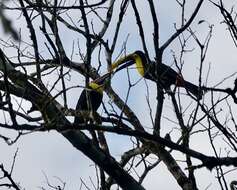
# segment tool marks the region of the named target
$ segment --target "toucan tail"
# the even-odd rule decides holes
[[[201,89],[197,86],[187,81],[184,81],[184,85],[183,85],[186,90],[187,90],[192,94],[199,100],[202,98],[203,93]]]

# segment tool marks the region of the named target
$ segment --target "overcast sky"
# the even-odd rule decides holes
[[[0,163],[3,163],[5,167],[9,169],[11,165],[11,160],[17,148],[19,149],[14,170],[14,179],[27,189],[38,189],[39,186],[46,186],[44,172],[55,185],[60,182],[53,176],[57,176],[67,183],[66,189],[77,190],[81,184],[80,179],[83,179],[88,186],[92,187],[89,177],[95,178],[95,168],[92,162],[86,158],[83,154],[76,150],[66,139],[56,132],[33,133],[21,137],[17,143],[9,147],[0,139],[0,148],[1,152]],[[192,25],[198,36],[203,40],[208,31],[208,23],[197,24],[199,20],[206,20],[210,24],[214,24],[213,34],[205,63],[205,68],[208,68],[208,64],[211,64],[211,68],[208,83],[209,86],[214,85],[237,70],[236,61],[237,56],[236,49],[224,24],[221,24],[222,18],[218,9],[213,6],[210,2],[205,1],[198,15]],[[174,0],[168,2],[164,0],[158,2],[157,10],[160,26],[160,36],[162,44],[174,31],[174,23],[179,21],[181,16],[177,5]],[[142,49],[136,26],[136,22],[133,16],[133,12],[130,6],[121,30],[116,51],[119,52],[128,33],[127,51],[132,52],[138,49]],[[144,90],[144,81],[142,80],[131,90],[131,97],[128,104],[130,105],[146,127],[151,127],[151,122],[149,116],[148,107],[146,101],[146,93]],[[144,186],[149,190],[162,189],[178,189],[177,183],[168,172],[165,165],[161,164],[147,178],[144,182]],[[188,53],[185,57],[185,64],[183,74],[186,79],[196,83],[198,82],[198,74],[195,72],[200,62],[197,48],[192,53]],[[147,44],[150,51],[151,49],[150,57],[154,56],[151,30],[152,32],[152,24],[147,6],[143,1],[138,1],[140,10],[142,10],[141,15],[147,38]],[[204,168],[196,171],[198,185],[199,189],[205,189],[210,185],[209,190],[214,190],[218,188],[217,180],[214,179],[215,171],[211,172]],[[109,144],[114,155],[119,159],[123,151],[132,146],[128,138],[115,135],[109,135]],[[126,73],[122,72],[115,76],[112,83],[115,90],[124,98],[126,94],[126,81],[121,82],[121,77],[126,78]],[[199,135],[196,139],[195,135],[191,143],[191,147],[196,150],[200,150],[205,153],[210,153],[206,147],[207,140],[205,136],[201,137],[205,140],[201,140]],[[78,38],[77,34],[67,34],[68,30],[62,30],[62,38],[69,55],[71,51],[73,42]],[[22,19],[17,19],[18,15],[8,14],[13,19],[16,29],[21,28],[22,34],[27,35],[28,31]],[[172,55],[171,50],[178,50],[179,46],[177,42],[165,51],[164,62],[169,65],[173,65]],[[70,92],[70,100],[69,105],[74,109],[77,101],[74,97],[79,97],[78,89]],[[187,13],[186,18],[189,18],[196,4],[196,1],[187,1]],[[171,117],[173,108],[169,100],[165,105],[164,116]],[[155,97],[156,93],[154,85],[148,81],[150,88],[150,98],[151,102],[156,102]],[[71,82],[76,85],[80,79],[80,85],[83,85],[83,78],[78,78],[78,74],[73,74]],[[163,133],[171,131],[174,126],[172,123],[163,119],[164,124],[168,127]],[[233,0],[224,0],[228,7],[237,3]],[[140,78],[135,72],[131,71],[132,75],[132,80],[136,81]],[[13,135],[16,133],[10,133],[0,128],[0,134]],[[4,35],[1,28],[0,38],[5,39],[9,37]],[[235,178],[233,174],[227,175],[229,181]],[[195,47],[193,39],[189,44],[190,48]],[[231,80],[219,87],[227,87]],[[45,53],[44,47],[41,52]],[[75,62],[78,57],[74,56]],[[111,33],[107,33],[108,38]],[[93,61],[97,60],[94,56]],[[41,41],[41,45],[45,41]],[[116,10],[115,14],[119,13]]]

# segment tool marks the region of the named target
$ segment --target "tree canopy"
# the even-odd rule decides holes
[[[195,189],[236,189],[237,143],[236,133],[237,73],[235,52],[237,48],[236,1],[226,3],[221,0],[191,2],[183,0],[176,0],[171,2],[161,1],[110,0],[92,1],[79,0],[71,1],[45,0],[18,0],[8,1],[0,1],[0,16],[3,33],[0,37],[0,106],[1,112],[0,129],[0,139],[9,146],[21,144],[21,139],[33,134],[42,142],[48,132],[56,132],[49,138],[61,137],[95,165],[94,176],[89,183],[79,180],[76,189],[99,189],[104,190],[118,188],[133,190],[175,188],[170,186],[169,181],[175,181],[175,187],[186,190]],[[17,158],[20,153],[16,151],[14,155],[9,157],[8,163],[0,162],[0,187],[20,190],[25,188],[21,184],[21,179],[15,179],[16,174],[27,173],[27,166],[24,171],[15,170],[18,164]],[[53,186],[46,173],[46,185],[39,184],[41,189],[73,189],[56,173],[58,183]],[[164,182],[167,186],[156,187],[157,181],[163,179],[162,172],[169,173],[171,177]],[[216,181],[207,183],[200,180],[210,175],[214,176]],[[60,163],[55,155],[50,155],[60,168]],[[70,150],[62,149],[63,154],[70,155]],[[83,165],[79,159],[76,164]],[[74,167],[69,162],[68,168]],[[201,178],[199,172],[205,173]]]

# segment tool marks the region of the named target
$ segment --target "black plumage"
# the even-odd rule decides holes
[[[141,51],[135,51],[134,53],[130,54],[123,58],[122,58],[113,64],[112,67],[115,71],[116,72],[133,64],[136,64],[136,67],[139,73],[145,78],[153,81],[158,83],[161,87],[165,89],[169,89],[171,85],[175,85],[179,87],[183,87],[199,99],[201,99],[202,95],[202,93],[199,89],[199,87],[190,82],[184,80],[182,76],[175,71],[170,67],[162,63],[156,64],[156,62],[148,60],[148,59],[145,54]]]
[[[89,84],[88,88],[83,89],[82,93],[81,94],[77,103],[76,110],[79,111],[89,111],[96,112],[97,110],[100,106],[102,102],[103,96],[103,90],[105,79],[107,79],[110,75],[110,73],[108,73],[93,81]],[[82,117],[77,116],[76,118],[75,116],[74,124],[81,124],[86,122],[86,120]]]
[[[95,90],[90,87],[88,89],[84,89],[81,94],[77,103],[76,110],[81,111],[89,111],[96,112],[97,110],[100,106],[102,101],[103,96],[104,95],[99,92]],[[82,117],[75,117],[74,124],[80,124],[85,122],[86,120]],[[88,96],[88,101],[87,99]]]

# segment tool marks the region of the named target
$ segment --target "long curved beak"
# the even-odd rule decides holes
[[[111,72],[109,72],[96,79],[91,82],[101,85],[102,85],[107,78],[111,76]]]
[[[129,60],[131,61],[124,62],[124,64],[122,64],[115,69],[116,70],[112,72],[115,73],[125,68],[129,67],[129,66],[134,64],[136,62],[133,60]]]
[[[132,54],[128,54],[128,55],[124,57],[119,59],[118,61],[114,62],[111,66],[112,72],[114,69],[116,73],[117,71],[127,67],[135,63],[134,54],[133,52]]]
[[[129,66],[134,64],[135,62],[135,56],[133,52],[132,54],[128,54],[128,55],[122,58],[121,58],[117,61],[113,63],[112,64],[111,66],[111,70],[105,74],[98,78],[92,81],[94,83],[102,85],[106,79],[120,70],[121,70]]]
[[[138,72],[141,76],[144,76],[145,74],[145,68],[144,64],[145,64],[143,60],[142,61],[142,57],[139,54],[135,52],[136,53],[129,54],[123,58],[120,59],[114,63],[113,63],[111,67],[112,67],[112,71],[115,70],[114,73],[127,67],[133,64],[136,64],[136,68]]]

